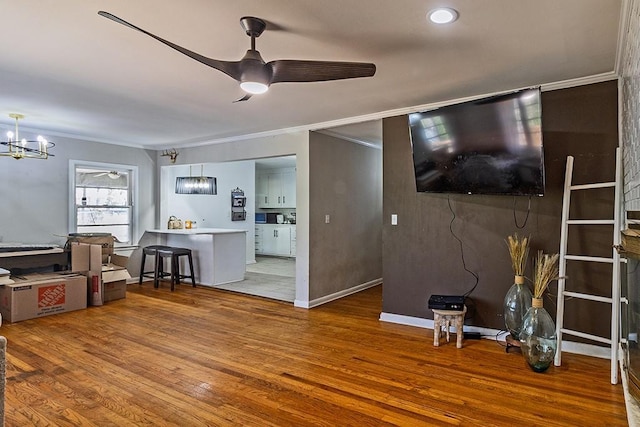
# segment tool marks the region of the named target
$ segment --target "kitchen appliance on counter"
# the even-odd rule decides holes
[[[263,212],[256,212],[255,215],[255,223],[258,224],[263,224],[267,223],[267,214]]]
[[[279,224],[283,224],[284,222],[284,215],[280,214],[279,213],[276,217],[276,222]]]
[[[282,214],[276,212],[272,213],[268,212],[270,213],[266,213],[266,223],[271,224],[275,224],[279,223],[278,220],[278,216],[282,216]]]

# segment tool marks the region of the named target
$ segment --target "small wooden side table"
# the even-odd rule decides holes
[[[463,329],[464,317],[467,310],[467,306],[464,306],[463,310],[453,311],[455,310],[445,310],[433,309],[434,317],[434,346],[439,346],[440,342],[440,338],[444,329],[446,333],[446,338],[447,342],[450,342],[450,327],[453,325],[456,329],[457,342],[456,343],[457,348],[462,348],[463,334]]]

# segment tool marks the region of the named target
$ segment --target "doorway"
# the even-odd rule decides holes
[[[297,244],[296,211],[296,156],[284,156],[255,160],[255,197],[253,197],[255,213],[254,232],[254,251],[255,263],[248,263],[244,281],[220,286],[218,288],[294,303],[296,295],[296,273],[295,264]]]

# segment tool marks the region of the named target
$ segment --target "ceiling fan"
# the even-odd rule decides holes
[[[240,61],[226,61],[209,58],[175,44],[142,29],[110,13],[103,11],[98,11],[99,15],[143,33],[188,56],[193,59],[222,72],[239,82],[246,95],[235,102],[248,100],[252,95],[266,92],[271,84],[286,82],[312,82],[369,77],[375,75],[376,65],[371,63],[297,60],[276,60],[265,63],[260,54],[255,48],[255,39],[260,36],[266,27],[265,21],[254,17],[244,17],[240,19],[240,24],[251,39],[251,47]]]
[[[120,178],[121,174],[120,172],[116,171],[111,171],[105,172],[107,171],[99,173],[98,173],[93,177],[98,177],[105,176],[105,175],[114,180]]]

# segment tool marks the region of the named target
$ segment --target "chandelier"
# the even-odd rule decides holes
[[[15,159],[29,158],[40,159],[48,159],[49,156],[54,156],[48,152],[55,144],[40,136],[34,141],[19,138],[18,121],[25,116],[21,114],[12,113],[8,115],[15,120],[15,133],[11,131],[7,132],[7,141],[0,141],[0,156],[9,156]]]

